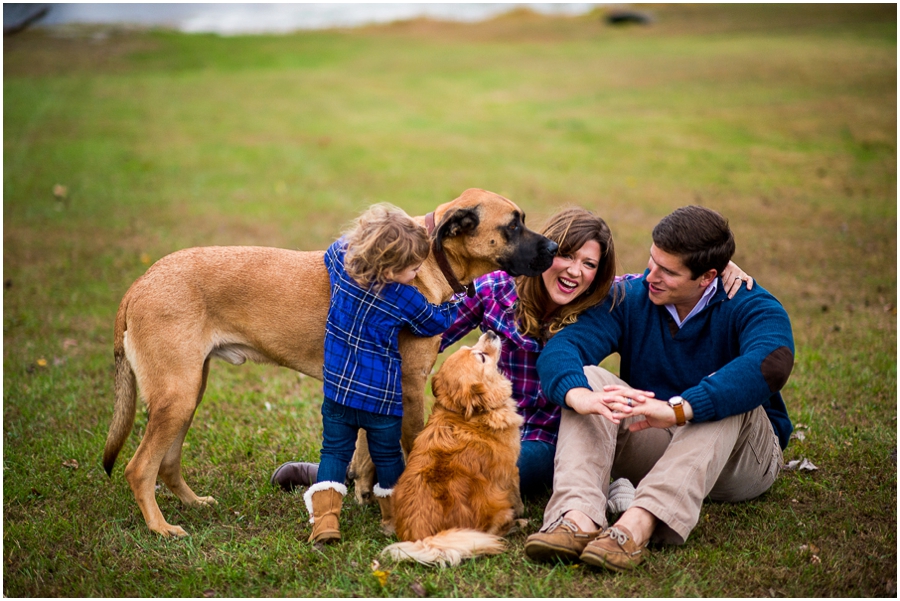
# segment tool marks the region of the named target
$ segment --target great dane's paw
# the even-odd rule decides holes
[[[209,496],[204,497],[197,497],[197,498],[194,504],[196,506],[210,506],[218,504],[215,498]]]
[[[166,538],[173,537],[180,538],[189,536],[187,532],[181,527],[165,523],[160,527],[151,527],[151,530],[161,536]]]
[[[369,504],[373,502],[374,496],[371,490],[365,490],[364,487],[357,485],[355,488],[355,496],[358,504],[363,505]]]
[[[527,526],[529,521],[526,519],[517,519],[512,522],[508,531],[505,535],[511,535],[519,532],[523,532]]]

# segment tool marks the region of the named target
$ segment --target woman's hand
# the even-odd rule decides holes
[[[616,424],[620,423],[621,419],[630,416],[637,406],[646,402],[654,397],[654,393],[636,390],[626,386],[616,385],[604,386],[603,391],[596,391],[586,388],[576,388],[570,389],[565,398],[567,405],[580,414],[599,414]]]
[[[747,285],[747,290],[751,290],[753,286],[754,282],[753,278],[746,273],[737,265],[734,262],[730,261],[720,276],[722,280],[729,298],[733,298],[740,288],[745,281]]]

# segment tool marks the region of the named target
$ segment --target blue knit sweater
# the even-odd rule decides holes
[[[732,299],[728,299],[721,281],[707,307],[687,321],[680,330],[665,307],[653,304],[649,299],[645,273],[644,277],[618,284],[626,296],[610,311],[611,298],[587,311],[548,342],[538,359],[538,370],[543,390],[551,401],[565,407],[566,392],[575,387],[589,387],[581,366],[596,365],[615,351],[621,355],[620,377],[635,389],[651,391],[662,401],[680,394],[693,408],[693,422],[713,421],[748,412],[761,405],[765,408],[782,448],[786,448],[793,428],[780,392],[787,380],[793,365],[794,347],[791,326],[787,313],[775,297],[756,284],[752,291],[742,290]]]

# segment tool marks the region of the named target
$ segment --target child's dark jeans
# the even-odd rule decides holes
[[[404,461],[400,442],[402,417],[397,416],[381,415],[338,404],[326,398],[323,403],[321,411],[323,420],[323,441],[321,453],[321,461],[317,476],[317,482],[329,481],[343,483],[346,478],[346,472],[355,450],[358,431],[361,428],[366,431],[369,453],[375,466],[379,486],[383,489],[392,489],[404,468]]]

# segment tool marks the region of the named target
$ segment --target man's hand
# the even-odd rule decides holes
[[[655,393],[632,389],[626,386],[616,385],[604,386],[603,391],[596,391],[586,388],[574,388],[569,390],[565,398],[567,405],[580,414],[599,414],[616,424],[620,423],[621,419],[632,414],[635,408],[653,398]]]
[[[635,406],[632,415],[644,415],[646,419],[632,423],[629,427],[629,431],[636,432],[650,427],[659,428],[668,428],[677,425],[677,419],[674,411],[667,401],[652,399],[650,401],[639,406]],[[690,420],[694,415],[689,403],[685,400],[682,406],[684,410],[686,420]]]

